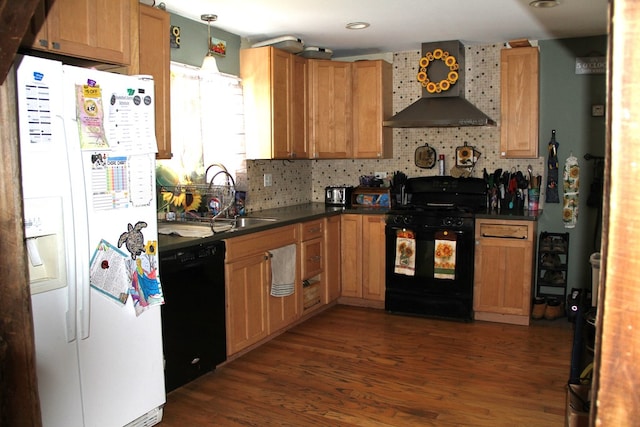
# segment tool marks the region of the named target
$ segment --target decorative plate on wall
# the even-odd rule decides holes
[[[419,147],[415,150],[415,165],[420,168],[433,168],[436,162],[436,154],[435,149],[427,144],[423,146]]]

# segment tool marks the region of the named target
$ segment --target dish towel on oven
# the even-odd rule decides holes
[[[407,230],[396,230],[396,251],[394,272],[397,274],[402,274],[410,276],[415,276],[415,235],[413,231]]]
[[[270,256],[272,277],[270,294],[275,297],[282,297],[294,294],[295,284],[296,258],[296,245],[292,244],[287,246],[270,251]]]
[[[434,266],[434,278],[454,280],[455,278],[456,262],[456,234],[448,231],[444,231],[435,233]]]

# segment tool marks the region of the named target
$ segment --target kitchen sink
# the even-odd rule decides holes
[[[213,230],[210,221],[196,222],[163,222],[158,224],[158,234],[172,234],[184,237],[193,237],[200,238],[212,236],[214,233],[231,232],[235,230],[248,228],[278,221],[278,218],[266,217],[238,217],[237,219],[225,218],[216,219],[213,224]]]
[[[258,225],[263,225],[263,224],[277,221],[277,218],[261,217],[238,217],[236,223],[236,228],[244,228],[253,226]]]

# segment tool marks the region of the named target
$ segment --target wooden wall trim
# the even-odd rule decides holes
[[[615,426],[627,426],[636,425],[640,419],[640,404],[638,389],[640,382],[640,370],[638,364],[640,360],[640,284],[640,223],[637,219],[640,211],[640,194],[636,188],[639,183],[640,163],[640,135],[638,131],[640,104],[640,52],[636,45],[640,32],[640,4],[634,0],[610,0],[610,9],[608,97],[607,120],[608,125],[603,218],[602,260],[600,274],[600,294],[603,298],[599,301],[595,361],[595,375],[592,389],[594,393],[590,421],[590,425]]]
[[[0,0],[0,22],[3,22],[0,26],[0,82],[4,82],[9,69],[12,65],[16,53],[36,8],[36,7],[41,0],[22,0],[19,5],[13,0]]]
[[[41,418],[36,377],[34,340],[31,303],[23,228],[22,197],[16,104],[15,68],[12,67],[0,89],[0,183],[0,283],[0,425],[41,426]]]

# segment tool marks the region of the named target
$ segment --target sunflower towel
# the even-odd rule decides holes
[[[571,156],[566,159],[564,170],[564,184],[563,207],[562,217],[565,228],[575,228],[578,218],[579,196],[579,176],[580,168],[578,164],[578,158]]]
[[[396,235],[396,252],[394,273],[411,276],[415,276],[415,232],[408,230],[397,230]]]
[[[453,280],[455,279],[456,261],[456,234],[448,231],[437,232],[435,236],[434,265],[434,278]]]

